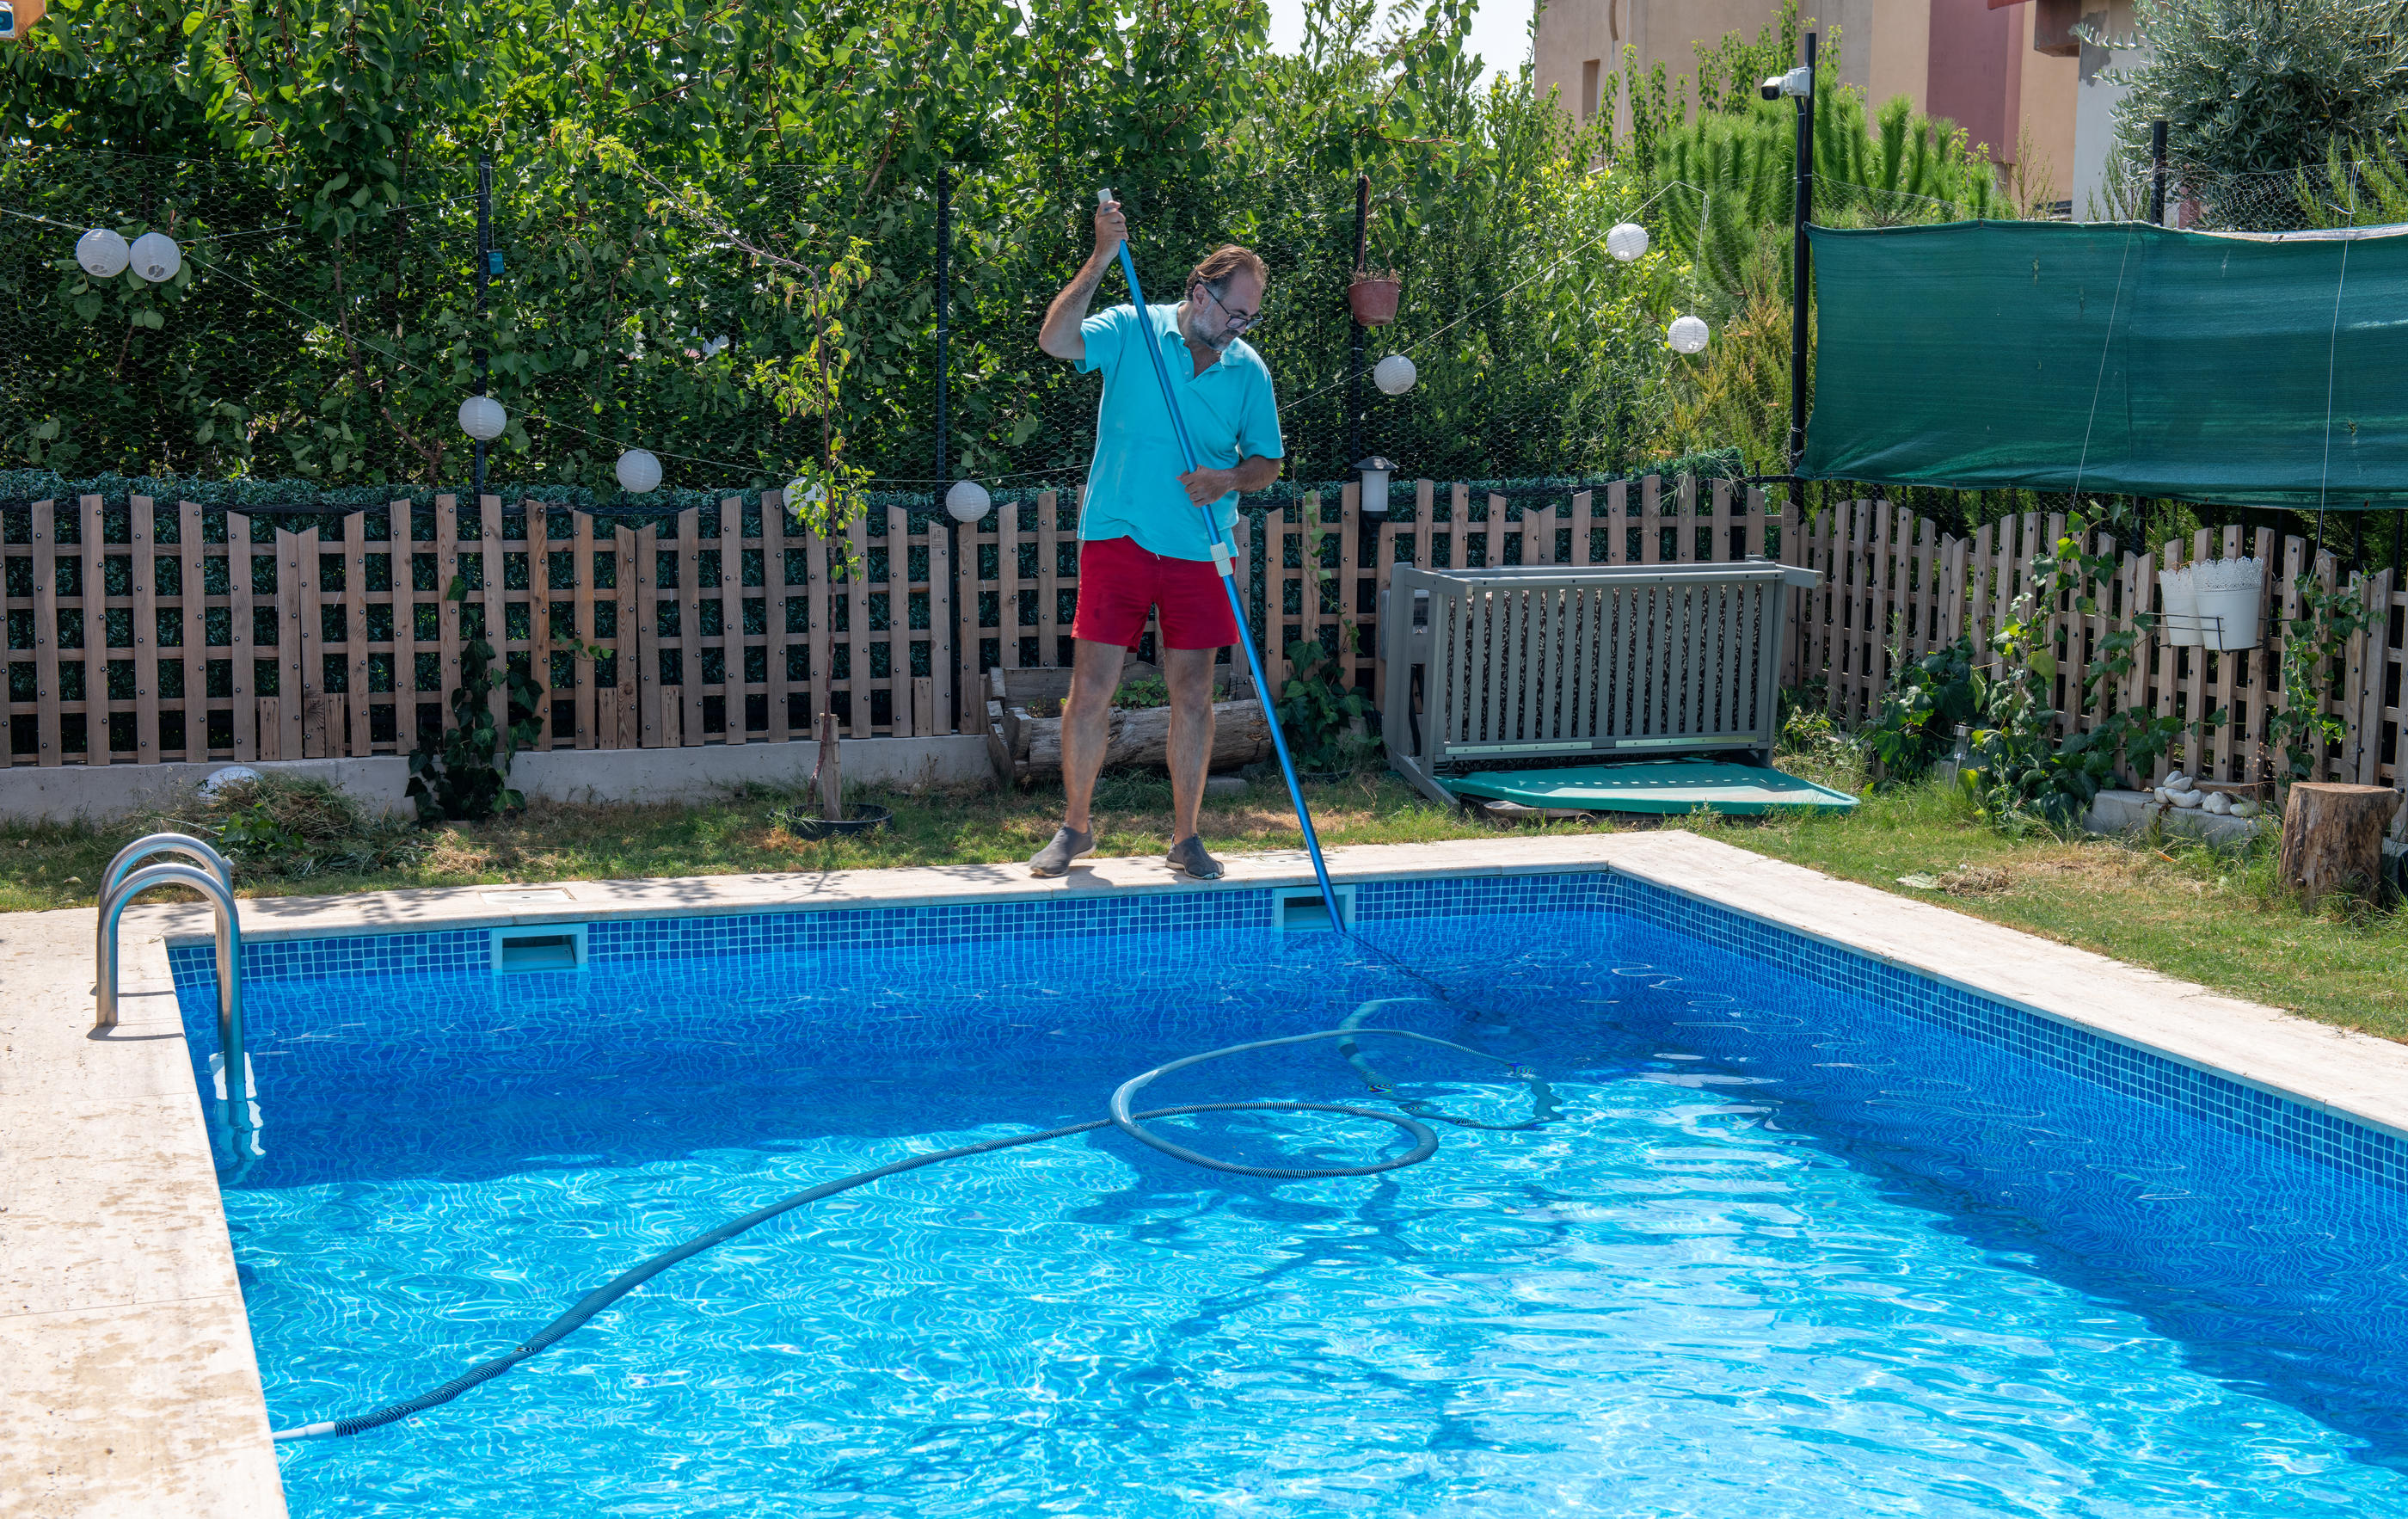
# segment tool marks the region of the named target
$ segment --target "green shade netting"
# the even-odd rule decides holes
[[[1982,222],[1863,230],[1811,228],[1817,321],[1813,408],[1799,472],[1806,478],[1973,489],[2005,487],[2294,507],[2408,506],[2408,227],[2260,237],[2177,232],[2139,223]]]

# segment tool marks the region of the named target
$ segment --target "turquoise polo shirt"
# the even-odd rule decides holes
[[[1178,480],[1184,467],[1155,372],[1143,349],[1136,308],[1123,305],[1087,318],[1081,326],[1085,347],[1080,370],[1104,374],[1096,445],[1079,533],[1084,541],[1126,537],[1157,555],[1190,560],[1211,560],[1211,542],[1202,515]],[[1161,352],[1200,467],[1232,467],[1246,456],[1284,457],[1270,375],[1258,353],[1240,338],[1198,375],[1176,323],[1175,306],[1148,306],[1144,323]],[[1220,497],[1211,509],[1226,533],[1238,519],[1236,491]]]

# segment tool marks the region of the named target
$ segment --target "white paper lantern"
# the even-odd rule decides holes
[[[955,520],[965,523],[979,521],[987,515],[992,506],[992,497],[987,489],[975,480],[964,480],[955,482],[947,493],[946,509]]]
[[[816,505],[825,499],[824,486],[797,476],[786,483],[783,494],[786,507],[790,511],[799,505]]]
[[[173,278],[181,266],[180,250],[173,239],[161,233],[150,232],[136,239],[131,250],[132,265],[136,274],[150,282],[159,283]]]
[[[1397,395],[1409,392],[1417,383],[1417,368],[1410,358],[1399,352],[1383,357],[1376,365],[1373,374],[1375,384],[1384,394]]]
[[[125,269],[132,258],[126,240],[116,231],[106,228],[93,228],[82,234],[76,247],[77,261],[88,275],[101,279],[112,278]]]
[[[1685,315],[1676,319],[1668,328],[1668,341],[1676,351],[1685,354],[1693,354],[1702,351],[1707,346],[1709,336],[1708,324],[1700,318],[1691,315]]]
[[[463,431],[475,439],[488,441],[500,436],[506,428],[508,422],[507,412],[500,403],[486,395],[475,395],[465,399],[458,409],[458,423]]]
[[[1607,239],[1610,254],[1619,261],[1630,262],[1643,255],[1650,247],[1650,236],[1642,225],[1633,222],[1622,222],[1611,229]]]
[[[655,455],[646,450],[631,449],[623,452],[616,463],[616,475],[622,488],[631,494],[645,494],[656,489],[662,479],[661,463]]]

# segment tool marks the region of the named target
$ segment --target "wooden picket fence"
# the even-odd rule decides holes
[[[985,670],[1067,666],[1078,588],[1075,491],[1034,493],[962,527],[891,507],[831,541],[792,526],[775,492],[637,523],[535,501],[408,504],[342,517],[338,532],[138,497],[112,509],[94,496],[0,513],[7,626],[9,761],[16,765],[224,761],[403,753],[446,724],[465,642],[480,636],[539,680],[550,697],[539,747],[600,749],[779,741],[809,736],[817,711],[836,712],[848,738],[982,734]],[[2000,623],[2061,520],[2027,516],[1987,524],[1964,539],[1885,501],[1840,501],[1798,528],[1760,492],[1720,481],[1650,477],[1586,491],[1504,496],[1424,480],[1385,514],[1364,514],[1354,485],[1243,517],[1237,549],[1255,633],[1276,681],[1297,639],[1318,641],[1368,691],[1383,690],[1376,633],[1394,566],[1724,562],[1761,553],[1818,570],[1823,581],[1795,597],[1785,683],[1823,682],[1828,710],[1849,727],[1876,712],[1897,662]],[[2169,761],[2230,780],[2249,777],[2279,691],[2281,623],[2310,546],[2260,530],[2245,547],[2273,563],[2264,646],[2228,655],[2146,639],[2114,698],[2189,720],[2222,709],[2231,720]],[[2353,647],[2327,701],[2351,736],[2326,762],[2329,777],[2399,785],[2404,595],[2385,573],[2364,583],[2383,614]],[[2122,555],[2122,571],[2095,618],[2078,619],[2083,658],[2155,598],[2157,568],[2244,550],[2241,529]],[[2101,713],[2068,672],[2058,699],[2071,724],[2093,725]]]
[[[982,733],[982,677],[986,668],[1067,666],[1077,592],[1076,493],[1041,492],[958,529],[891,508],[833,541],[791,527],[776,492],[638,524],[534,501],[401,503],[343,517],[339,533],[141,496],[114,508],[93,496],[0,515],[8,631],[10,763],[41,766],[354,756],[405,752],[447,724],[464,644],[479,636],[538,677],[550,696],[538,748],[660,748],[807,738],[816,711],[835,711],[851,738]],[[1679,563],[1764,552],[1770,522],[1761,494],[1654,478],[1553,498],[1514,501],[1426,481],[1366,531],[1354,485],[1240,520],[1240,571],[1253,586],[1251,621],[1279,679],[1295,639],[1318,639],[1367,681],[1375,678],[1379,598],[1396,564]]]
[[[2190,723],[2222,712],[2226,720],[2159,761],[2152,780],[2179,767],[2219,781],[2258,781],[2271,756],[2270,716],[2294,696],[2281,688],[2281,653],[2287,620],[2300,614],[2299,576],[2308,571],[2329,588],[2341,579],[2337,559],[2299,537],[2229,526],[2118,555],[2119,572],[2090,616],[2067,608],[2069,649],[2056,694],[2063,725],[2088,730],[2110,710],[2138,706]],[[1963,539],[1890,502],[1855,499],[1832,504],[1800,532],[1794,560],[1822,573],[1795,626],[1793,682],[1822,676],[1828,709],[1842,726],[1855,727],[1877,713],[1897,666],[1972,633],[1977,648],[2010,618],[2015,598],[2031,583],[2033,560],[2064,535],[2064,517],[2029,514],[1985,524]],[[2348,738],[2322,757],[2322,779],[2400,787],[2402,665],[2408,665],[2408,595],[2386,569],[2358,581],[2372,613],[2369,630],[2351,640],[2329,689],[2315,698],[2347,725]],[[2159,609],[2158,571],[2246,552],[2267,563],[2259,648],[2228,652],[2172,645],[2158,632],[2142,637],[2129,673],[2113,687],[2086,694],[2079,676],[2109,634],[2131,627],[2134,613]],[[2112,540],[2097,539],[2090,552],[2114,552]]]

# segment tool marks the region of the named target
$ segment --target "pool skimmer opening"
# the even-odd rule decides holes
[[[585,965],[587,954],[587,924],[541,924],[533,927],[494,929],[491,934],[491,965],[495,973],[580,969]]]
[[[1313,887],[1274,889],[1272,894],[1274,926],[1282,933],[1331,929],[1328,909],[1318,888]],[[1340,884],[1334,888],[1340,911],[1348,926],[1355,921],[1355,885]]]

